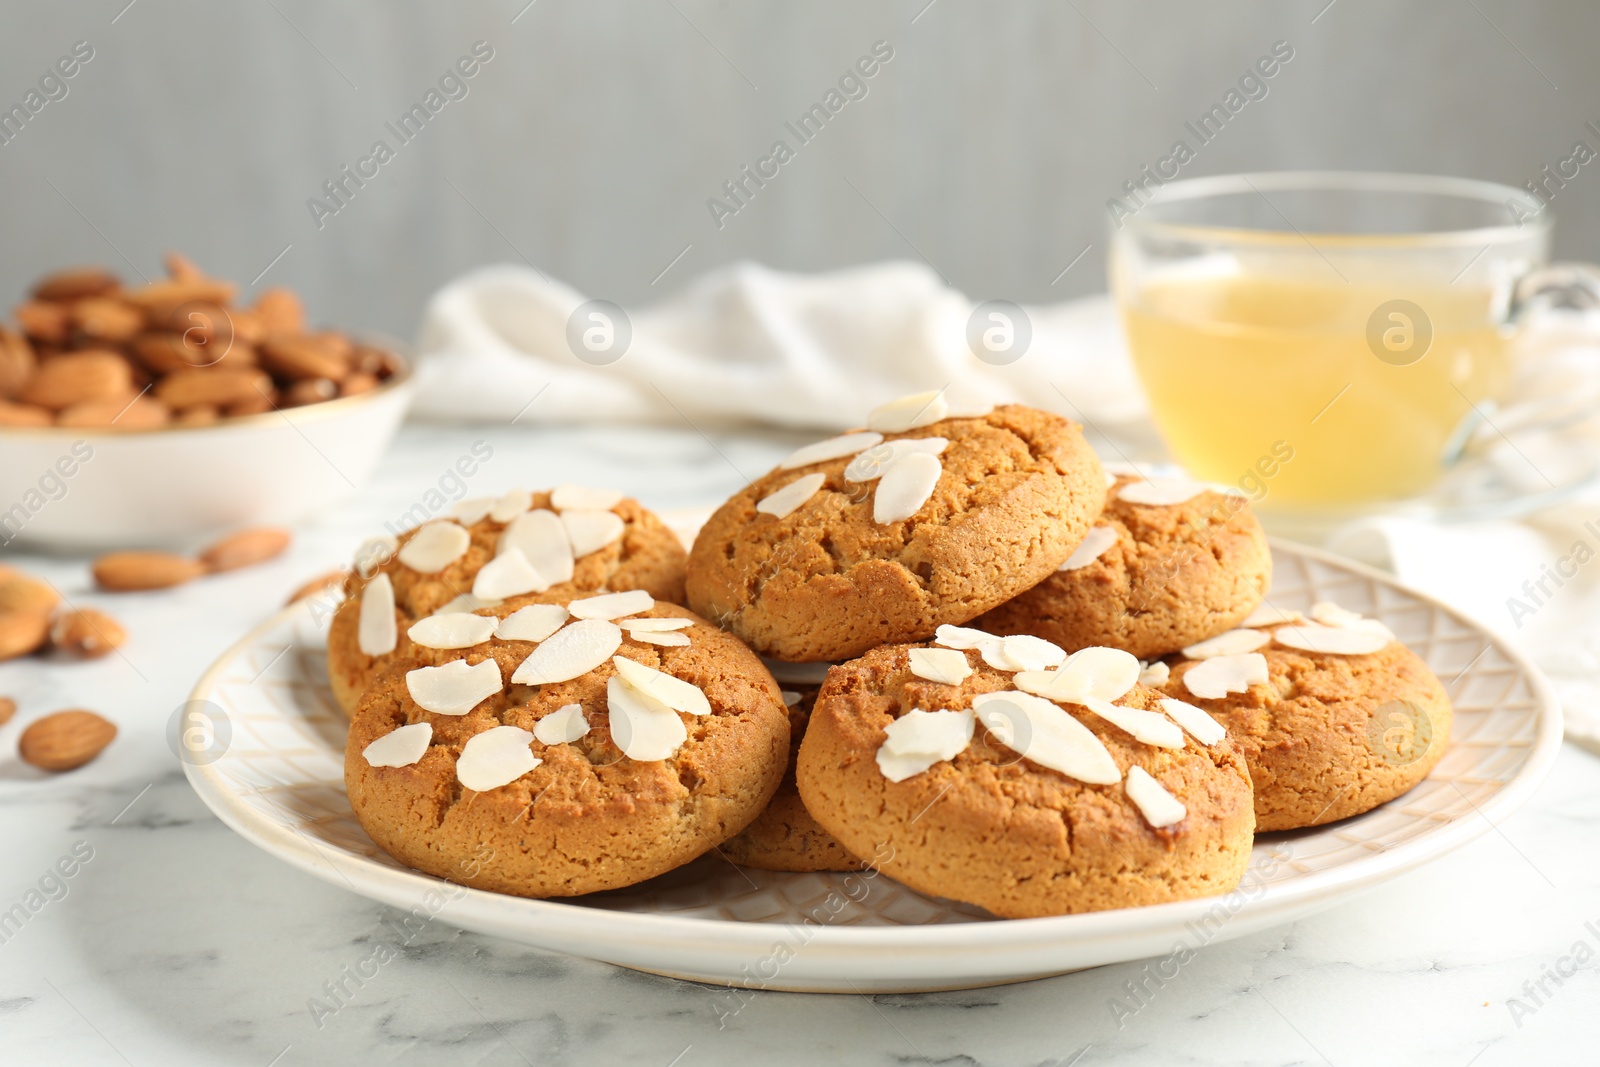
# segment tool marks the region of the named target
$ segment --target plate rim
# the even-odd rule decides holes
[[[526,898],[469,887],[409,869],[397,870],[366,857],[324,856],[333,876],[305,854],[326,851],[299,832],[264,817],[222,782],[215,763],[182,762],[186,777],[206,807],[231,829],[276,858],[336,886],[377,899],[450,887],[457,908],[469,902],[496,920],[532,925],[559,924],[563,940],[592,938],[596,949],[619,938],[674,947],[691,936],[700,950],[759,948],[798,924],[616,910],[553,899]],[[1273,914],[1327,904],[1422,866],[1482,836],[1523,805],[1545,781],[1563,741],[1561,708],[1548,681],[1526,655],[1470,616],[1376,568],[1319,548],[1271,537],[1272,551],[1304,557],[1366,578],[1432,606],[1483,638],[1526,677],[1537,714],[1536,732],[1522,768],[1487,800],[1472,805],[1476,817],[1457,818],[1421,838],[1294,881],[1267,884],[1233,913],[1252,916],[1253,927],[1270,925]],[[1181,901],[1059,916],[913,925],[812,925],[806,948],[849,952],[893,948],[904,956],[960,951],[969,955],[1003,955],[1065,940],[1080,944],[1181,929],[1239,890]],[[246,648],[309,607],[303,599],[279,609],[233,643],[208,666],[190,692],[190,701],[209,701],[221,675]]]

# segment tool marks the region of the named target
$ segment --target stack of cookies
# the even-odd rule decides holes
[[[1255,832],[1317,825],[1364,812],[1409,790],[1440,759],[1448,739],[1451,707],[1437,678],[1379,622],[1321,603],[1308,618],[1264,604],[1272,555],[1245,498],[1196,482],[1104,468],[1075,423],[1022,405],[956,412],[941,394],[917,394],[873,410],[865,428],[804,447],[719,507],[687,552],[655,515],[619,494],[569,486],[472,502],[397,539],[352,576],[328,641],[333,691],[351,718],[345,773],[353,810],[377,843],[404,864],[466,885],[533,897],[569,896],[638,883],[713,850],[741,865],[787,871],[842,871],[872,864],[914,889],[1015,917],[1067,914],[1226,893],[1243,877]],[[1372,743],[1393,721],[1414,724],[1403,761]]]

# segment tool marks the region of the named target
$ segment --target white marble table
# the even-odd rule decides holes
[[[73,601],[107,607],[132,633],[123,655],[85,665],[34,659],[0,665],[0,693],[16,697],[22,710],[0,736],[0,913],[12,908],[72,849],[92,855],[19,930],[0,929],[0,1063],[179,1064],[435,1063],[696,1065],[733,1063],[956,1064],[1502,1064],[1595,1062],[1600,1044],[1600,760],[1568,747],[1546,786],[1526,809],[1455,855],[1301,923],[1205,949],[1120,1029],[1110,1003],[1143,975],[1141,963],[1113,966],[1025,985],[945,994],[862,997],[762,993],[719,1030],[715,989],[549,954],[434,924],[359,989],[347,1007],[318,1025],[307,1003],[386,938],[388,909],[297,872],[246,843],[211,816],[192,793],[164,739],[165,724],[203,668],[304,579],[343,562],[362,538],[406,510],[477,439],[496,450],[469,487],[470,495],[568,480],[615,485],[661,508],[715,501],[791,447],[795,439],[669,431],[560,431],[410,427],[358,501],[301,532],[290,554],[271,564],[160,594],[108,596],[93,592],[83,559],[15,558],[52,578]],[[71,705],[98,709],[120,725],[120,738],[91,766],[49,778],[14,758],[20,726],[42,713]]]

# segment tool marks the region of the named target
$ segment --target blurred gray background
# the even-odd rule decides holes
[[[1350,0],[1227,4],[1076,2],[992,4],[969,0],[804,3],[671,0],[338,4],[293,0],[102,0],[53,5],[9,3],[0,40],[0,103],[9,109],[80,39],[95,55],[0,151],[4,251],[0,292],[11,301],[45,268],[84,261],[155,274],[163,249],[180,248],[222,276],[301,288],[316,320],[411,337],[427,295],[456,274],[486,262],[527,260],[589,295],[639,305],[722,263],[748,257],[793,270],[819,270],[884,258],[921,257],[970,296],[1036,302],[1102,290],[1107,201],[1282,39],[1295,55],[1183,172],[1186,177],[1245,169],[1352,168],[1464,174],[1520,185],[1570,156],[1576,140],[1600,150],[1600,75],[1600,5],[1473,0],[1378,4]],[[745,164],[755,165],[795,120],[881,39],[894,56],[795,158],[719,229],[705,203]],[[1600,257],[1599,160],[1557,192],[1557,256]],[[406,145],[387,130],[481,39],[494,56]],[[396,155],[319,228],[306,202],[382,137]]]

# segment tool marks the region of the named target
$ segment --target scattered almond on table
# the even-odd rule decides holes
[[[74,769],[92,761],[117,735],[116,726],[98,714],[84,710],[66,710],[47,715],[31,723],[19,738],[18,752],[21,759],[38,768],[56,772]]]
[[[89,608],[72,611],[58,616],[50,626],[50,644],[57,649],[80,658],[92,658],[107,655],[126,642],[126,630],[115,619],[96,609]]]
[[[257,527],[239,531],[222,539],[203,550],[197,559],[162,551],[140,550],[114,552],[98,557],[90,567],[97,584],[103,589],[114,592],[145,591],[173,587],[210,573],[225,572],[262,562],[280,555],[290,544],[292,536],[288,530],[275,527]]]
[[[16,703],[13,699],[5,697],[0,697],[0,726],[9,722],[16,712]]]
[[[268,560],[282,553],[292,540],[288,530],[272,527],[261,527],[241,531],[224,538],[204,550],[199,557],[200,562],[212,573],[232,570]]]

